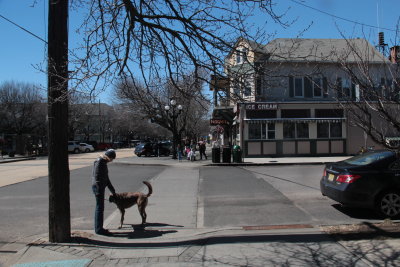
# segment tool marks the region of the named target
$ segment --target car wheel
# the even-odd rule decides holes
[[[75,154],[79,153],[79,149],[77,148],[75,148],[74,151]]]
[[[88,149],[85,149],[85,151],[86,153],[90,152],[90,149],[86,148]]]
[[[141,157],[141,154],[137,154],[138,157]]]
[[[386,218],[392,218],[396,217],[400,215],[400,194],[399,192],[391,191],[387,191],[379,195],[376,202],[376,209],[379,214],[380,215],[385,217]]]

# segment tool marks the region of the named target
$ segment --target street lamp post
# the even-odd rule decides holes
[[[173,142],[172,146],[173,152],[172,159],[177,159],[177,147],[176,149],[177,143],[177,136],[178,138],[176,122],[177,117],[181,114],[183,108],[181,104],[177,105],[176,100],[172,98],[170,100],[170,105],[166,105],[165,108],[166,111],[169,116],[171,117],[172,121],[172,127],[171,125],[173,136]],[[171,110],[171,114],[170,112]]]

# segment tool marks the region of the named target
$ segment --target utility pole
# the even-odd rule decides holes
[[[48,131],[48,142],[49,154],[48,159],[49,181],[49,242],[69,242],[71,235],[70,210],[70,177],[68,155],[68,82],[68,0],[49,0],[48,29]]]

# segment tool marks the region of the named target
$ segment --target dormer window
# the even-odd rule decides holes
[[[237,64],[241,64],[247,61],[248,48],[242,47],[244,48],[239,48],[236,52],[236,62]]]

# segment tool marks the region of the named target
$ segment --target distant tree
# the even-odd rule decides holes
[[[131,110],[140,116],[170,131],[173,139],[175,143],[179,143],[184,135],[198,136],[201,122],[204,121],[209,109],[209,101],[201,97],[201,88],[203,83],[196,80],[195,75],[191,75],[186,77],[178,83],[179,89],[168,82],[164,83],[160,81],[147,87],[143,84],[133,81],[123,81],[117,87],[117,97]],[[179,115],[176,115],[178,113],[177,106],[175,107],[175,118],[173,118],[172,109],[167,111],[164,106],[170,106],[170,99],[175,99],[177,104],[182,106],[183,108]]]
[[[91,124],[92,115],[96,109],[96,105],[91,103],[89,98],[84,94],[79,93],[74,91],[69,94],[69,99],[68,118],[69,116],[68,125],[68,135],[69,140],[75,140],[75,136],[77,132],[85,133],[85,137],[89,137],[93,132],[86,128]],[[89,138],[85,139],[89,141]]]
[[[22,135],[31,135],[37,133],[43,136],[43,129],[46,122],[46,114],[47,114],[44,101],[38,86],[33,84],[17,82],[5,82],[0,85],[0,113],[1,117],[0,128],[0,132],[4,133],[17,134],[17,144],[16,153],[23,154],[24,152],[26,140],[22,139]]]

